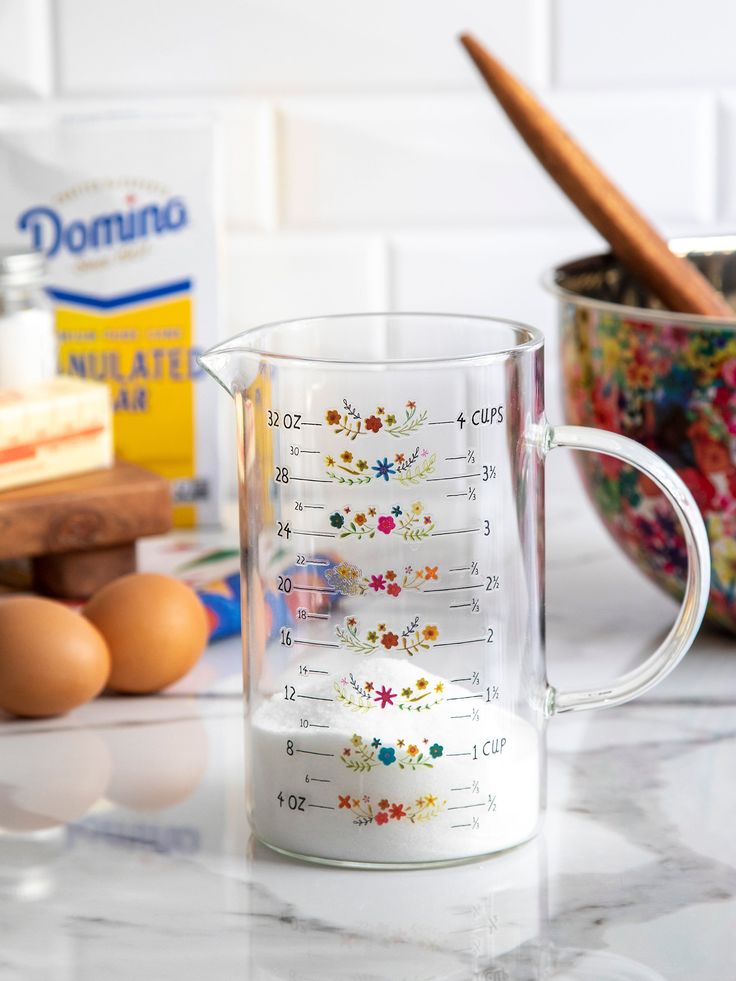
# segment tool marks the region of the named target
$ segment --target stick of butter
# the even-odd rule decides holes
[[[106,384],[67,377],[59,377],[50,381],[24,388],[0,390],[0,491],[108,467],[113,462],[112,411],[110,393]]]

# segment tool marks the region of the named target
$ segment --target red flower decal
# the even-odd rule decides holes
[[[407,816],[403,808],[403,804],[391,804],[390,809],[390,817],[393,819],[399,820],[402,818]]]
[[[349,795],[344,796],[338,795],[339,801],[339,809],[345,808],[350,809],[352,806],[351,800],[351,796]]]
[[[384,811],[378,811],[375,816],[375,820],[376,824],[381,825],[388,823],[389,817]]]
[[[381,642],[384,647],[388,650],[398,646],[399,639],[397,635],[390,631],[381,636]]]
[[[382,421],[378,417],[374,416],[369,416],[365,421],[365,429],[372,432],[377,433],[382,427]]]
[[[386,689],[383,685],[379,691],[378,691],[374,700],[381,703],[380,706],[383,710],[387,705],[392,706],[397,694],[390,689]]]

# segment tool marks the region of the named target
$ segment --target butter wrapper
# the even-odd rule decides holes
[[[17,390],[7,389],[0,391],[0,491],[60,478],[111,466],[113,459],[112,417],[110,394],[106,384],[61,377],[48,382]]]

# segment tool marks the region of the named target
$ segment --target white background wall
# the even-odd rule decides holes
[[[597,248],[600,243],[539,168],[488,95],[454,36],[470,28],[531,85],[667,234],[730,230],[736,225],[736,182],[731,177],[736,149],[736,4],[728,0],[400,0],[86,0],[0,0],[0,101],[25,102],[159,104],[214,106],[226,120],[227,333],[271,319],[345,310],[430,308],[502,315],[536,323],[548,332],[548,385],[553,406],[557,391],[553,301],[539,288],[540,273],[552,263]]]

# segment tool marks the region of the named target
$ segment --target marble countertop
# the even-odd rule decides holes
[[[147,979],[281,979],[285,981],[479,979],[576,979],[588,981],[722,981],[736,976],[736,645],[730,637],[703,630],[691,654],[664,683],[644,698],[621,708],[553,719],[549,728],[549,805],[544,830],[534,842],[494,859],[455,868],[417,872],[368,872],[322,868],[288,861],[251,842],[244,812],[239,642],[214,644],[191,674],[167,693],[153,698],[103,698],[62,719],[37,722],[0,721],[0,874],[0,981]],[[619,556],[576,489],[566,464],[551,464],[548,579],[549,675],[556,685],[594,682],[633,665],[658,643],[673,619],[675,607]]]

